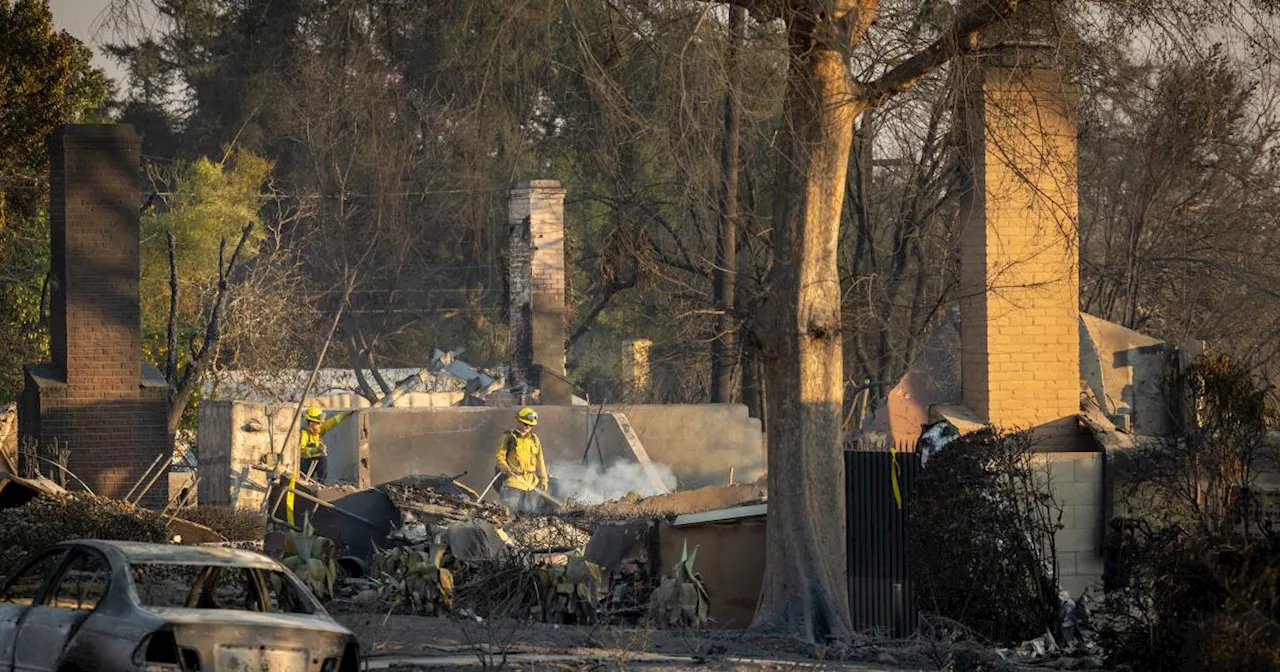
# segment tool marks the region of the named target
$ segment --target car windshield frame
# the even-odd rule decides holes
[[[307,616],[322,616],[327,613],[319,602],[293,574],[283,567],[264,568],[260,566],[215,562],[151,560],[139,562],[126,562],[124,568],[130,594],[134,603],[143,609],[150,610],[178,609],[200,611],[220,611],[232,613],[265,614]],[[251,581],[253,594],[249,596],[257,605],[256,609],[229,607],[225,603],[215,606],[199,606],[208,596],[208,587],[202,587],[195,595],[198,604],[189,605],[185,602],[181,605],[153,604],[154,600],[144,598],[139,590],[137,571],[164,567],[173,568],[184,568],[195,573],[194,581],[201,581],[215,575],[218,581],[214,589],[221,586],[227,572],[247,573]],[[279,576],[282,584],[287,584],[295,596],[299,609],[279,610],[271,607],[276,603],[271,597],[271,588],[268,584],[274,575]],[[195,587],[193,583],[188,590]]]

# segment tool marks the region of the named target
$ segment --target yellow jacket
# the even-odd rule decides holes
[[[304,424],[300,431],[300,439],[301,457],[306,458],[312,458],[327,454],[327,447],[321,438],[325,434],[350,414],[349,410],[329,418],[322,424],[319,432],[313,432]]]
[[[523,438],[510,431],[503,434],[500,440],[496,456],[496,465],[498,470],[507,475],[505,482],[507,486],[524,491],[531,491],[536,487],[546,491],[549,486],[549,478],[540,441],[532,431]]]

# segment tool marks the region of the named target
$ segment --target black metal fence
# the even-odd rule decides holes
[[[895,455],[887,450],[846,450],[846,461],[848,572],[850,606],[854,627],[861,630],[877,629],[889,632],[896,636],[905,636],[915,631],[918,622],[908,561],[906,512],[920,468],[919,456],[913,452],[900,452]],[[899,499],[895,497],[893,474],[896,468]]]

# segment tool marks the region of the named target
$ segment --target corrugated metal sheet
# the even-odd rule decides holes
[[[892,487],[893,455],[887,451],[846,451],[847,523],[850,605],[853,624],[857,629],[880,629],[901,637],[914,632],[918,623],[914,600],[914,587],[910,576],[907,551],[906,516],[915,479],[920,469],[919,455],[912,453],[899,453],[896,457],[902,503],[901,509],[895,500]]]

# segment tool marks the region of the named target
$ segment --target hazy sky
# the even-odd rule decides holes
[[[110,0],[49,0],[54,17],[55,25],[93,48],[95,53],[94,65],[104,69],[113,80],[120,81],[124,75],[122,69],[111,59],[105,56],[99,46],[103,42],[111,42],[112,35],[105,34],[94,36],[95,22]]]

